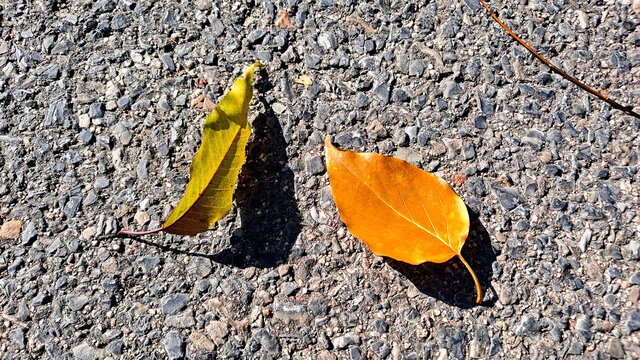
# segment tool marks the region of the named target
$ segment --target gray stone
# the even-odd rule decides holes
[[[409,68],[409,75],[419,77],[423,74],[425,67],[424,61],[420,59],[411,62]]]
[[[362,92],[357,92],[356,95],[356,107],[359,108],[366,108],[369,104],[369,99],[366,94],[365,94]]]
[[[476,94],[476,99],[478,108],[482,113],[484,116],[491,115],[494,113],[494,106],[492,102],[488,99],[485,97],[478,94],[477,96]]]
[[[268,353],[280,355],[280,346],[278,340],[278,338],[270,334],[267,330],[263,329],[258,329],[252,336],[250,342],[254,342],[257,347],[258,348]]]
[[[67,306],[73,311],[78,311],[82,309],[83,307],[89,303],[90,299],[87,295],[83,294],[70,294],[66,296],[66,298]]]
[[[258,29],[253,30],[248,34],[247,38],[248,42],[252,44],[258,42],[263,39],[266,34],[267,33],[265,29],[260,28]]]
[[[384,360],[391,352],[391,350],[387,344],[387,343],[381,340],[377,340],[373,341],[370,341],[368,344],[369,348],[379,357]]]
[[[110,28],[116,31],[124,30],[128,25],[126,18],[121,14],[117,14],[111,19]]]
[[[82,203],[82,197],[80,196],[71,196],[67,201],[63,209],[64,214],[68,216],[69,217],[74,217],[79,209],[79,208]]]
[[[385,320],[381,319],[377,319],[373,321],[373,329],[382,334],[383,333],[387,333],[389,330],[389,325]]]
[[[309,53],[305,53],[304,56],[305,64],[311,69],[318,69],[320,68],[320,64],[322,60],[322,57],[318,56],[319,55]]]
[[[90,105],[89,112],[89,116],[94,119],[96,118],[100,118],[104,115],[102,103],[93,103]]]
[[[93,133],[90,132],[85,130],[82,130],[79,134],[79,139],[86,144],[89,144],[94,141],[94,137]]]
[[[606,346],[606,351],[609,356],[614,359],[623,359],[625,355],[625,352],[621,342],[617,339],[613,338],[611,339],[610,339]]]
[[[75,346],[72,350],[73,355],[75,359],[82,360],[93,360],[98,359],[102,357],[100,352],[95,348],[91,346],[85,342],[79,345]]]
[[[389,103],[390,95],[391,92],[390,85],[386,83],[380,83],[374,87],[374,92],[375,94],[381,101],[385,105]]]
[[[110,184],[109,179],[103,176],[100,176],[94,180],[94,184],[93,185],[94,189],[98,190],[102,190],[107,188]]]
[[[320,156],[316,155],[308,157],[305,161],[305,168],[308,174],[313,175],[320,175],[324,173],[326,169],[323,158]]]
[[[450,80],[446,81],[444,86],[443,97],[446,99],[450,98],[453,96],[458,95],[461,91],[461,89],[458,83],[453,80]]]
[[[21,234],[21,244],[23,245],[27,245],[32,243],[36,238],[38,234],[34,223],[32,222],[28,222],[26,226],[22,229]]]
[[[494,194],[498,200],[499,203],[503,209],[509,211],[515,209],[519,205],[524,204],[524,200],[522,197],[515,189],[502,187],[503,186],[494,186],[492,189]]]
[[[481,5],[478,0],[463,0],[463,1],[467,7],[474,11],[480,10],[482,8]]]
[[[119,108],[124,110],[128,109],[131,105],[131,97],[128,95],[124,95],[118,99],[116,103]]]
[[[162,343],[169,359],[176,359],[183,358],[185,354],[184,344],[184,340],[182,336],[179,332],[174,330],[167,333],[163,339]]]
[[[23,330],[21,329],[14,329],[9,332],[9,339],[14,343],[20,348],[24,348],[25,342],[25,335]]]
[[[107,344],[106,349],[108,351],[112,354],[116,356],[121,356],[123,353],[124,344],[123,340],[119,339],[116,339]]]
[[[334,33],[332,32],[322,32],[318,37],[317,41],[319,45],[320,46],[325,50],[334,50],[338,47],[337,39]]]
[[[179,314],[167,316],[165,320],[165,326],[170,327],[182,329],[186,329],[191,328],[195,326],[195,319],[191,310],[187,310]]]
[[[164,68],[170,72],[175,72],[176,70],[175,64],[170,54],[165,53],[160,56],[160,60],[161,60],[164,66]]]
[[[521,319],[515,330],[516,335],[521,336],[528,336],[537,334],[540,330],[541,326],[539,320],[539,314],[524,314]]]
[[[631,311],[627,318],[626,323],[626,325],[630,332],[635,332],[639,330],[640,330],[640,310],[636,309],[632,311]]]
[[[172,315],[177,313],[185,308],[189,299],[189,295],[181,293],[176,293],[174,294],[170,294],[163,297],[160,302],[160,306],[163,313],[167,315]]]
[[[363,360],[364,358],[361,351],[358,347],[351,347],[349,350],[349,355],[351,360]]]
[[[592,324],[590,318],[584,315],[579,315],[576,320],[576,331],[578,335],[585,343],[590,341],[592,336],[591,329]]]
[[[187,265],[187,270],[190,274],[195,276],[200,279],[204,278],[210,274],[212,270],[211,260],[203,257],[195,256],[190,259],[191,260],[188,266]]]
[[[567,352],[567,354],[572,355],[580,355],[582,354],[584,350],[584,346],[578,341],[574,339],[572,339],[569,345]]]
[[[360,336],[353,334],[345,334],[346,335],[336,337],[332,341],[333,345],[338,349],[345,349],[350,346],[353,345],[360,345],[361,341],[361,340]]]

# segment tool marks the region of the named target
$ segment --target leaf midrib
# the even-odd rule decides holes
[[[438,240],[451,249],[454,253],[458,253],[451,245],[438,235],[433,234],[433,233],[414,221],[406,217],[403,213],[398,210],[391,204],[390,204],[379,196],[377,192],[372,188],[350,169],[349,167],[345,166],[341,158],[337,162],[352,175],[357,180],[364,184],[369,191],[375,195],[380,201],[392,210],[403,219],[408,222],[412,224]],[[447,233],[450,239],[449,229],[447,225]],[[338,157],[334,157],[334,159],[338,159]],[[335,150],[339,152],[336,148]]]
[[[241,133],[243,126],[240,126],[236,131],[230,144],[225,151],[223,157],[221,157],[221,161],[217,164],[216,169],[212,173],[211,177],[208,179],[207,184],[198,194],[196,198],[186,210],[174,221],[169,225],[164,228],[168,228],[174,225],[190,212],[192,209],[201,198],[206,190],[211,184],[211,183],[216,176],[220,169],[220,166],[224,160],[228,155],[230,150],[238,139],[238,135]],[[205,139],[203,131],[203,140],[202,144],[204,144]]]

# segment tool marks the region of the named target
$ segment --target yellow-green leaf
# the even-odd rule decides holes
[[[247,119],[249,104],[252,98],[254,69],[263,65],[257,62],[245,70],[244,74],[235,80],[232,87],[206,118],[203,126],[202,143],[192,162],[190,169],[190,180],[179,203],[165,221],[162,228],[145,232],[132,232],[123,230],[118,234],[139,235],[162,231],[174,234],[193,235],[210,229],[213,224],[225,216],[231,209],[233,195],[241,168],[245,161],[245,150],[247,141],[251,133],[251,129]]]

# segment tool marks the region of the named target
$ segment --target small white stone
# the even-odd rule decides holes
[[[141,54],[137,52],[133,52],[133,50],[130,54],[131,58],[134,63],[141,63],[143,60],[143,58]]]
[[[589,24],[588,23],[589,19],[587,14],[584,12],[580,10],[577,10],[576,13],[578,17],[578,21],[580,26],[582,29],[586,29],[587,28]]]
[[[579,245],[580,248],[583,253],[585,252],[590,241],[592,236],[592,232],[591,229],[586,229],[582,235],[580,240]]]
[[[135,214],[134,218],[139,225],[143,225],[147,224],[150,220],[150,216],[144,211],[139,211]]]
[[[83,114],[78,117],[79,125],[80,128],[88,128],[91,124],[91,120],[89,114]]]
[[[277,102],[272,105],[272,107],[273,111],[277,114],[279,115],[285,112],[286,110],[286,106],[278,102]]]

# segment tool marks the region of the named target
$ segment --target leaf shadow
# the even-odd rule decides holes
[[[457,257],[455,257],[444,263],[425,263],[418,265],[412,265],[389,258],[384,258],[390,266],[403,275],[422,293],[435,298],[448,304],[462,308],[470,308],[478,305],[474,301],[476,297],[475,288],[472,277]],[[468,208],[470,219],[470,230],[469,235],[461,253],[476,273],[485,294],[491,286],[491,280],[493,273],[492,265],[496,260],[496,255],[492,246],[489,234],[477,215]],[[488,300],[479,305],[491,307],[494,305],[494,300]]]
[[[259,97],[265,111],[257,116],[252,125],[254,136],[247,149],[247,160],[242,169],[236,191],[236,203],[240,211],[241,228],[234,231],[230,240],[230,246],[209,258],[219,263],[243,268],[250,267],[274,267],[287,261],[292,248],[301,230],[301,216],[295,198],[294,174],[288,165],[287,146],[279,120],[265,99]],[[258,88],[270,85],[266,76],[261,76],[261,83],[255,84]]]

